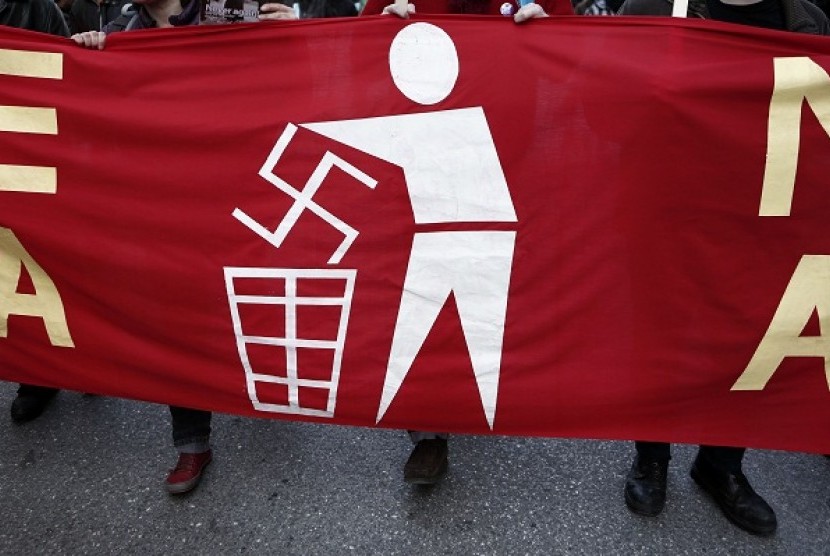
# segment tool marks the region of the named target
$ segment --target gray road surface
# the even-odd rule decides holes
[[[689,554],[830,554],[830,459],[815,455],[751,450],[745,458],[745,473],[778,512],[779,533],[770,539],[756,538],[732,526],[687,476],[695,449],[677,446],[670,470],[668,507],[658,519],[633,516],[624,505],[621,489],[634,447],[623,442],[460,436],[451,438],[451,467],[444,483],[431,489],[407,486],[402,480],[402,466],[411,448],[407,436],[399,432],[215,416],[213,442],[215,458],[200,489],[190,495],[173,499],[163,491],[162,481],[176,457],[169,440],[168,412],[164,406],[62,392],[41,419],[18,427],[6,417],[15,386],[0,384],[0,555],[58,554],[191,554],[356,555]],[[816,427],[816,434],[828,434],[826,425]]]

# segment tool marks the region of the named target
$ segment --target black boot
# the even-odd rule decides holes
[[[438,438],[418,441],[404,467],[404,481],[411,484],[428,485],[436,484],[446,473],[448,466],[448,447],[446,439]]]
[[[635,513],[646,516],[656,516],[662,511],[665,504],[667,485],[668,460],[649,460],[636,456],[626,480],[624,493],[627,506]]]
[[[751,533],[765,536],[773,534],[777,527],[777,520],[774,512],[764,499],[755,492],[742,472],[731,472],[719,469],[713,465],[705,458],[698,456],[691,470],[691,476],[697,484],[711,496],[719,506],[728,519],[741,528]]]
[[[16,423],[21,423],[33,420],[42,414],[59,390],[51,388],[21,384],[16,397],[12,402],[10,411],[12,421]]]

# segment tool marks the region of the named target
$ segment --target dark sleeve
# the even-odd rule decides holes
[[[394,0],[367,0],[367,1],[360,13],[360,15],[377,15],[381,14],[384,7],[389,4],[393,3]]]
[[[639,15],[662,16],[671,16],[672,4],[664,0],[625,0],[617,13],[619,15]]]
[[[357,16],[358,14],[357,8],[352,0],[345,0],[338,3],[334,3],[336,9],[332,12],[334,17],[346,17]]]
[[[827,15],[828,11],[828,4],[827,0],[810,0],[811,2],[812,3],[818,7]]]
[[[73,33],[79,33],[91,30],[84,16],[85,5],[78,1],[74,1],[69,13],[70,18],[69,21],[70,31]]]
[[[127,26],[128,26],[131,19],[123,15],[110,22],[105,25],[101,30],[103,32],[107,35],[118,32],[124,31]]]
[[[65,23],[66,23],[68,31],[70,35],[70,36],[76,32],[72,29],[74,29],[74,25],[72,17],[70,13],[64,12],[63,14]]]
[[[58,5],[64,20],[67,26],[68,31],[70,35],[74,34],[73,27],[73,18],[71,13],[72,5],[75,4],[70,4],[68,8],[61,7],[61,5],[56,2]]]
[[[300,9],[301,18],[320,18],[357,16],[358,12],[353,0],[303,0],[299,1]]]
[[[814,4],[806,0],[800,0],[801,5],[815,23],[817,30],[817,34],[822,35],[830,35],[830,21],[828,21],[828,17],[822,9]]]
[[[69,29],[65,20],[63,13],[54,1],[49,0],[46,9],[46,32],[55,35],[66,37],[70,37]]]

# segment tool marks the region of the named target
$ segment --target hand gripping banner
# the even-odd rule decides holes
[[[389,17],[149,31],[111,36],[104,51],[85,50],[66,40],[3,28],[0,37],[0,378],[238,414],[329,423],[457,432],[672,441],[830,452],[830,435],[814,432],[830,421],[830,88],[828,39],[699,21],[646,18],[552,18],[518,26],[500,17],[436,17],[405,20]]]

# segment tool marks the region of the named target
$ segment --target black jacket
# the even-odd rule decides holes
[[[89,31],[98,31],[102,30],[104,26],[121,15],[123,6],[129,0],[102,0],[100,5],[94,0],[74,0],[70,13],[69,21],[72,33],[79,33]]]
[[[69,31],[60,10],[53,0],[0,0],[0,24],[34,31],[68,37]]]
[[[827,18],[819,8],[806,0],[781,0],[783,9],[786,29],[790,31],[818,35],[830,35],[830,25]],[[672,0],[626,0],[617,15],[643,15],[670,16],[672,11]],[[689,0],[689,17],[710,18],[705,0]]]
[[[107,34],[124,31],[129,31],[153,28],[158,26],[144,6],[128,3],[120,16],[104,26],[102,30]],[[181,13],[169,18],[170,24],[175,27],[194,25],[199,25],[201,21],[202,0],[180,0],[183,8]]]

